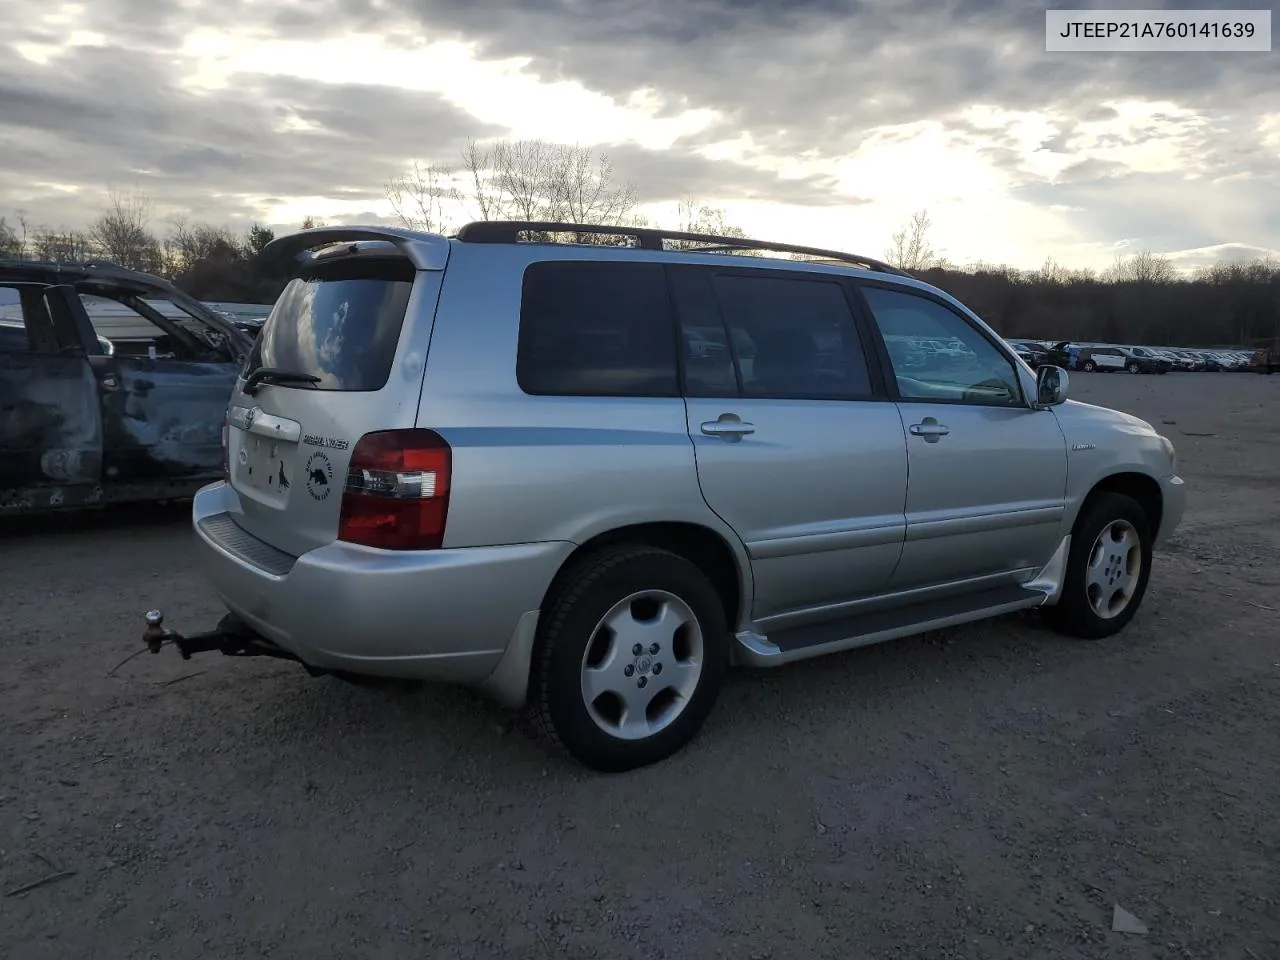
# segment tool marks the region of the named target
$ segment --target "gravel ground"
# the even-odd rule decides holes
[[[1280,377],[1179,373],[1168,376],[1076,375],[1072,395],[1133,412],[1163,428],[1176,443],[1192,501],[1181,533],[1159,557],[1144,609],[1124,635],[1098,644],[1065,641],[1022,616],[875,647],[731,681],[699,740],[670,762],[627,775],[599,777],[551,755],[475,694],[454,688],[360,689],[272,661],[142,656],[110,670],[138,646],[142,611],[159,603],[175,628],[201,629],[220,611],[192,565],[184,507],[8,525],[0,547],[0,958],[354,957],[549,958],[765,957],[1280,958],[1280,451]],[[1147,924],[1146,936],[1111,932],[1116,903]],[[62,871],[73,874],[25,892],[9,892]]]

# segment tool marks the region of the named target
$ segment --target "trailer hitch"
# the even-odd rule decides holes
[[[164,615],[159,609],[148,611],[145,616],[146,626],[143,636],[143,641],[152,654],[157,654],[167,644],[175,646],[185,660],[189,660],[193,654],[216,651],[228,656],[264,656],[300,662],[310,673],[313,669],[295,655],[264,638],[233,614],[227,613],[213,630],[189,635],[184,635],[163,626]]]

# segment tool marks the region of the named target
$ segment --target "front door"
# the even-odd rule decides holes
[[[102,433],[94,378],[83,350],[61,336],[51,317],[42,284],[24,283],[0,285],[0,514],[96,502],[100,492]]]
[[[808,273],[712,267],[670,267],[669,275],[685,342],[683,368],[689,433],[694,445],[698,477],[705,500],[741,537],[751,558],[754,583],[754,619],[782,626],[830,616],[834,605],[877,593],[886,586],[902,550],[906,477],[905,439],[895,405],[887,400],[868,360],[871,337],[856,324],[844,284],[839,279]]]
[[[109,496],[122,499],[185,494],[222,476],[222,424],[239,369],[231,345],[210,340],[196,317],[164,317],[154,306],[125,294],[110,297],[105,289],[93,294],[81,291],[78,306],[83,308],[96,335],[107,337],[114,345],[114,352],[91,357],[103,422],[103,474]]]
[[[978,579],[1023,581],[1048,561],[1059,543],[1065,507],[1066,443],[1053,412],[1033,409],[1025,396],[1020,374],[1011,354],[955,308],[937,297],[866,282],[859,286],[878,327],[887,338],[938,344],[923,366],[897,369],[892,349],[883,355],[894,375],[899,410],[907,435],[909,481],[906,504],[906,543],[891,585],[898,590]]]

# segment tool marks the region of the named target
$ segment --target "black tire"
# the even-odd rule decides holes
[[[1130,497],[1112,492],[1102,492],[1092,497],[1086,504],[1074,528],[1062,592],[1056,605],[1043,608],[1046,619],[1056,630],[1069,636],[1093,640],[1106,638],[1119,632],[1130,622],[1140,606],[1148,584],[1152,562],[1152,534],[1148,517],[1140,505]],[[1095,542],[1105,529],[1115,521],[1125,521],[1136,530],[1141,554],[1141,566],[1135,587],[1126,606],[1112,618],[1098,616],[1089,601],[1086,582],[1086,572]]]
[[[1139,374],[1141,371],[1140,365],[1134,361],[1130,361],[1126,366],[1126,370],[1131,374]]]
[[[604,550],[584,560],[563,581],[543,611],[533,657],[529,707],[535,727],[549,740],[586,765],[599,771],[619,772],[655,763],[676,753],[694,738],[711,710],[727,675],[729,656],[729,630],[721,598],[709,579],[692,562],[665,550],[641,544],[626,544]],[[702,635],[702,666],[695,688],[682,709],[661,731],[640,739],[624,739],[608,733],[593,718],[582,692],[583,662],[598,625],[611,608],[632,594],[648,590],[662,590],[682,600],[692,611]]]
[[[1085,372],[1093,372],[1096,368],[1096,364],[1091,360],[1086,360],[1081,364],[1081,369]]]

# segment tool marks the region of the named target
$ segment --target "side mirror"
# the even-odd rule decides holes
[[[1068,372],[1059,366],[1047,365],[1039,368],[1036,372],[1036,392],[1037,406],[1044,408],[1062,404],[1067,398],[1069,379]]]

